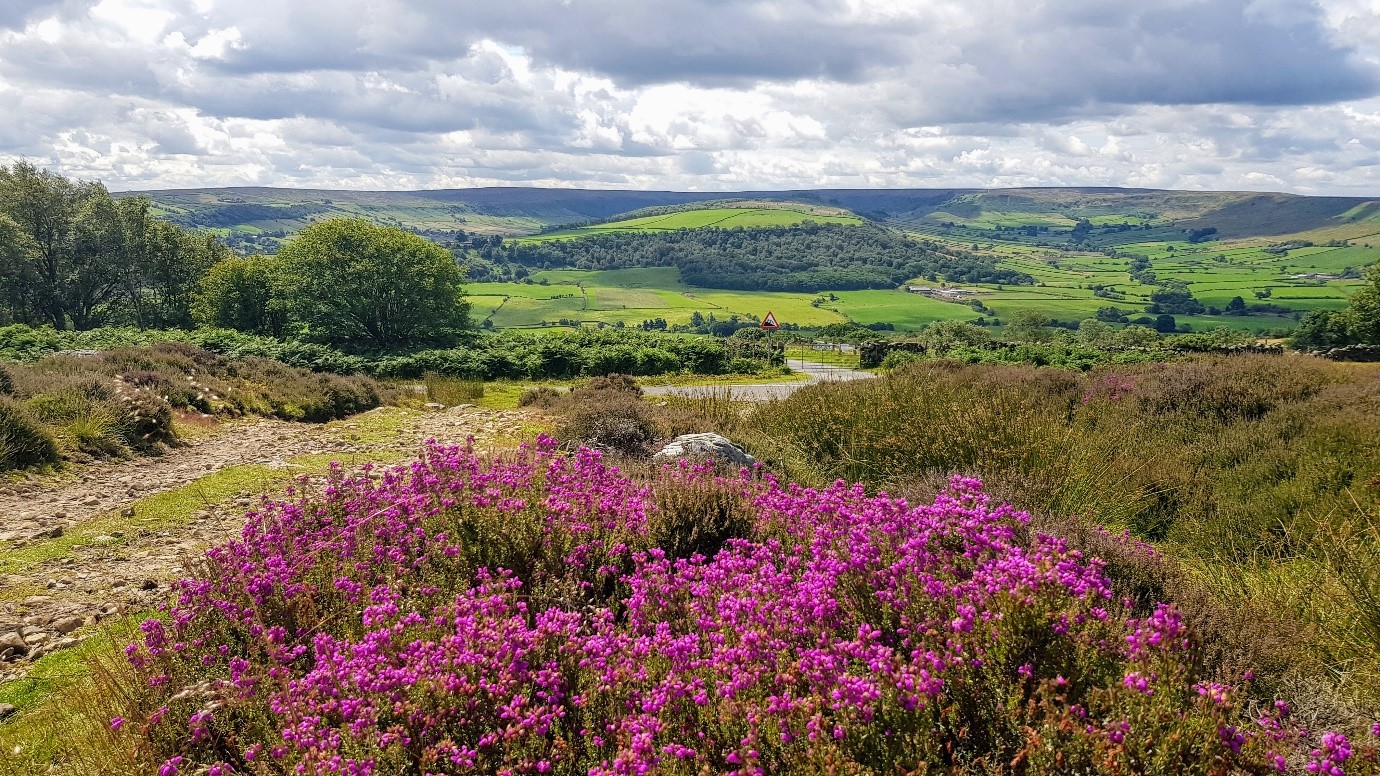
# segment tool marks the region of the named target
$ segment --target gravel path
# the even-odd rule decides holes
[[[790,359],[788,364],[792,370],[806,374],[809,379],[805,381],[753,384],[702,386],[660,386],[643,388],[643,394],[651,396],[705,397],[730,392],[733,398],[748,401],[764,401],[783,398],[807,385],[823,381],[844,381],[875,378],[876,374],[845,367],[833,366],[815,362]]]
[[[90,533],[89,521],[135,516],[134,503],[149,496],[187,486],[226,468],[255,463],[275,470],[296,468],[289,460],[302,455],[342,456],[362,452],[379,461],[406,459],[427,439],[458,443],[473,435],[480,446],[503,443],[534,416],[526,411],[491,411],[463,406],[446,410],[406,413],[389,440],[360,442],[361,430],[370,426],[362,416],[327,425],[301,424],[260,418],[226,423],[204,438],[194,439],[159,456],[81,466],[68,474],[40,477],[0,487],[0,561],[14,560],[27,549],[42,549],[43,542],[71,543],[74,532]],[[129,529],[98,536],[40,563],[28,564],[0,578],[0,681],[21,676],[35,658],[80,643],[88,626],[123,612],[143,610],[165,599],[169,582],[183,575],[188,560],[205,548],[235,536],[243,526],[243,513],[258,500],[257,492],[245,491],[196,511],[191,521],[154,532],[131,521]]]

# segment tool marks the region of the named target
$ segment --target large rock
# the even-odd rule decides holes
[[[713,433],[700,433],[679,436],[655,455],[653,459],[674,460],[691,457],[698,458],[714,458],[738,466],[751,467],[756,463],[755,459],[721,435]]]
[[[8,628],[0,631],[0,652],[4,652],[14,656],[21,657],[27,655],[29,651],[29,646],[25,640],[21,635],[17,628]]]

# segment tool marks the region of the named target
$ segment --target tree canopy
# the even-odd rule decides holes
[[[0,321],[89,329],[106,323],[131,324],[144,328],[191,325],[190,301],[199,277],[215,262],[230,255],[228,251],[210,235],[192,235],[151,215],[151,202],[141,197],[114,199],[100,183],[74,181],[22,161],[10,167],[0,167],[0,315]]]
[[[278,253],[277,292],[289,316],[307,335],[335,342],[366,342],[383,348],[404,343],[441,342],[452,338],[468,324],[468,305],[462,297],[463,272],[449,251],[415,234],[357,219],[332,219],[309,226]]]
[[[1367,267],[1363,275],[1366,284],[1350,298],[1347,308],[1339,311],[1317,310],[1308,313],[1303,319],[1293,339],[1294,346],[1304,349],[1322,349],[1332,347],[1352,345],[1371,345],[1380,346],[1380,262]]]
[[[743,229],[700,228],[661,232],[634,232],[601,234],[577,239],[508,244],[483,251],[486,258],[529,267],[569,267],[598,270],[634,267],[676,266],[687,283],[701,287],[764,291],[802,291],[891,288],[916,277],[942,275],[948,282],[986,282],[1022,285],[1035,283],[1026,273],[997,267],[991,260],[931,241],[911,239],[893,230],[878,227],[807,223],[795,226]]]

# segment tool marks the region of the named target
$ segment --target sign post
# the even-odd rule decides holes
[[[768,349],[768,353],[769,365],[773,352],[770,336],[771,332],[780,328],[773,312],[768,311],[766,315],[762,320],[759,327],[766,332],[766,342]]]

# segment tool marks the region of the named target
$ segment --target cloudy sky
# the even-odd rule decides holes
[[[253,185],[380,189],[523,185],[700,190],[854,187],[1094,185],[1257,190],[1380,196],[1380,0],[150,0],[0,0],[0,162],[22,159],[118,189]]]

